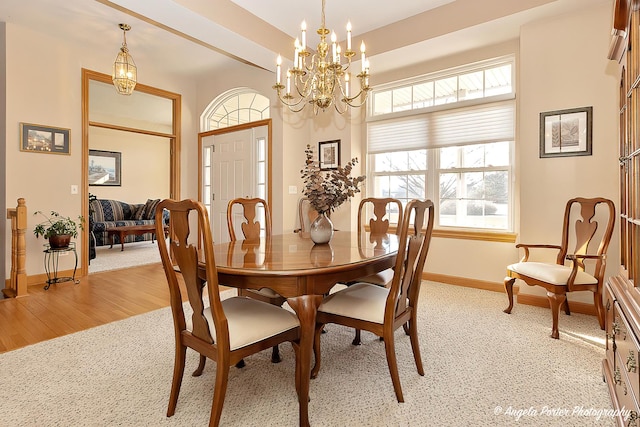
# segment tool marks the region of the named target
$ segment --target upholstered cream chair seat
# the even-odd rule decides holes
[[[530,277],[534,279],[557,285],[564,286],[568,283],[573,268],[568,266],[553,264],[548,264],[540,262],[520,262],[508,266],[507,268],[509,271]],[[598,284],[598,279],[586,272],[581,270],[577,270],[576,277],[573,282],[576,285]]]
[[[266,338],[275,336],[290,329],[299,326],[298,318],[291,312],[270,304],[265,303],[246,297],[233,297],[221,301],[222,307],[227,318],[228,325],[230,349],[232,351],[253,344]],[[212,338],[217,341],[215,326],[210,306],[203,311],[209,325]],[[192,332],[192,322],[190,316],[186,320],[186,329]]]
[[[390,289],[368,283],[357,283],[337,293],[332,294],[324,299],[319,309],[326,313],[343,316],[351,317],[374,323],[383,324],[385,305]]]

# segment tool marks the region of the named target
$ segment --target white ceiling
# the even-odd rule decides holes
[[[322,0],[1,0],[0,5],[0,21],[28,27],[56,38],[82,43],[93,49],[104,50],[106,45],[114,48],[104,54],[115,56],[122,41],[122,33],[118,26],[122,21],[133,27],[127,35],[128,46],[137,64],[162,64],[166,72],[193,75],[206,73],[235,61],[240,61],[270,70],[275,70],[275,57],[279,53],[292,55],[293,37],[297,35],[301,21],[306,20],[311,35],[320,24]],[[393,66],[410,65],[418,50],[422,61],[518,37],[521,25],[541,17],[577,11],[584,6],[613,0],[392,0],[326,0],[326,26],[335,30],[340,40],[344,40],[347,19],[352,22],[354,38],[359,45],[360,35],[367,40],[367,51],[374,54],[370,57],[372,74]],[[403,34],[403,20],[412,17],[426,23],[420,34]],[[441,11],[450,9],[461,12],[443,21]],[[379,40],[377,46],[368,39]]]

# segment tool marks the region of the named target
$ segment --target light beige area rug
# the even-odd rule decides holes
[[[600,367],[604,352],[604,332],[600,330],[594,317],[576,314],[560,318],[561,340],[549,339],[551,316],[547,309],[517,305],[510,316],[501,311],[506,305],[505,294],[425,282],[420,301],[420,340],[426,376],[417,375],[408,339],[400,328],[396,335],[400,376],[406,403],[396,402],[384,354],[384,344],[371,334],[363,333],[363,345],[352,347],[353,330],[330,324],[322,337],[323,367],[318,378],[311,381],[310,420],[313,426],[613,426],[615,422],[605,413],[612,409]],[[204,426],[208,424],[215,373],[211,360],[201,378],[190,377],[199,357],[189,350],[186,371],[175,416],[167,419],[166,414],[174,355],[170,309],[164,309],[41,343],[0,355],[0,389],[3,396],[0,417],[1,426]],[[298,408],[294,386],[294,356],[290,345],[282,346],[283,363],[271,364],[269,350],[249,358],[244,369],[232,367],[221,426],[298,426]]]
[[[112,249],[109,245],[103,246],[96,247],[96,258],[90,261],[89,268],[90,273],[127,268],[142,265],[161,262],[158,246],[156,242],[147,241],[139,242],[125,243],[124,251],[121,251],[121,244],[114,244]]]

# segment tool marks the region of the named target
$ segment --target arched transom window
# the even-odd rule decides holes
[[[269,110],[270,102],[268,98],[249,88],[237,88],[228,91],[222,94],[212,101],[202,114],[201,118],[201,131],[206,131],[224,128],[261,120],[269,118]]]

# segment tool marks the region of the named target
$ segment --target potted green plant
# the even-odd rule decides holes
[[[45,218],[46,220],[36,225],[34,229],[34,235],[38,238],[40,235],[49,240],[50,248],[64,248],[68,247],[72,237],[76,239],[78,232],[78,228],[84,230],[84,217],[78,216],[76,220],[61,215],[55,211],[51,211],[49,217],[41,211],[36,211],[33,215],[39,215]]]

